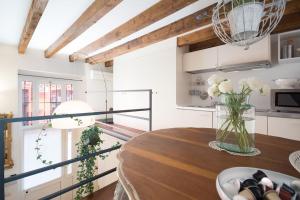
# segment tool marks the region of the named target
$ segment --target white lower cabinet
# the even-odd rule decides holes
[[[212,128],[213,120],[212,112],[208,111],[191,110],[187,109],[178,109],[177,112],[178,115],[177,120],[176,127],[193,127]]]
[[[256,119],[255,122],[255,127],[256,133],[267,135],[268,133],[268,117],[266,116],[256,116],[255,119]]]
[[[300,119],[284,118],[272,117],[268,117],[268,135],[273,136],[281,137],[289,139],[296,140],[300,141]]]

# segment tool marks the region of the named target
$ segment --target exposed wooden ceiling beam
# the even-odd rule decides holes
[[[210,27],[196,31],[191,33],[177,38],[177,46],[180,47],[205,41],[213,39],[217,37],[211,25]]]
[[[111,61],[107,61],[103,64],[105,64],[105,67],[113,67],[113,60],[109,60]]]
[[[157,30],[135,39],[124,44],[107,51],[97,54],[86,59],[86,62],[92,64],[104,62],[111,59],[115,57],[144,47],[149,45],[175,36],[209,24],[211,23],[211,17],[212,10],[215,5],[210,6],[184,18],[174,22]]]
[[[158,21],[163,18],[195,2],[197,0],[162,0],[157,3],[146,10],[120,26],[103,36],[86,46],[78,51],[86,55],[87,55],[114,42],[119,40],[134,33],[151,24]],[[82,59],[79,54],[74,53],[70,57],[69,61],[74,61],[78,59]]]
[[[23,30],[20,40],[19,39],[18,51],[20,54],[24,54],[31,39],[37,26],[42,15],[47,5],[48,1],[49,0],[33,0],[28,14],[27,17]]]
[[[272,34],[277,33],[285,32],[288,31],[298,29],[300,28],[300,7],[299,0],[293,0],[288,2],[287,3],[286,8],[284,14],[284,15],[280,22],[272,33]],[[219,44],[223,42],[218,41],[218,37],[215,34],[212,27],[207,27],[209,28],[202,29],[194,32],[177,38],[177,45],[180,47],[188,45],[197,44],[198,49],[199,47],[200,49],[202,45],[207,46],[205,43],[208,41],[213,42],[211,41],[215,41],[215,44],[211,43],[211,47],[219,45]]]
[[[52,44],[51,44],[48,48],[44,53],[46,58],[49,58],[76,38],[80,35],[100,19],[106,14],[110,11],[122,1],[123,0],[95,0],[85,11],[58,39]]]

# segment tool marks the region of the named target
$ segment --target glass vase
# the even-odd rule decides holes
[[[250,153],[254,151],[255,145],[255,107],[249,104],[249,96],[245,96],[242,94],[226,94],[221,96],[221,101],[216,107],[217,123],[216,140],[219,147],[228,151],[239,153]]]

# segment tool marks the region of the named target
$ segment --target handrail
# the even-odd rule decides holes
[[[8,183],[14,181],[30,176],[47,171],[53,169],[60,167],[80,161],[88,159],[92,157],[97,156],[102,154],[107,153],[120,148],[121,146],[122,145],[117,145],[119,146],[109,148],[104,150],[102,150],[92,153],[82,156],[71,159],[61,162],[57,163],[44,167],[33,170],[19,174],[8,177],[4,179],[4,183]]]
[[[104,176],[116,171],[116,168],[113,168],[93,177],[87,179],[73,185],[56,192],[46,196],[42,198],[39,199],[42,200],[47,200],[52,199],[59,196],[63,194],[79,187],[83,185],[98,179]]]
[[[73,117],[84,116],[102,115],[106,114],[123,113],[133,112],[148,111],[151,109],[149,108],[142,108],[138,109],[132,109],[124,110],[106,111],[95,112],[81,113],[68,114],[56,115],[37,116],[27,117],[9,118],[2,118],[0,119],[0,123],[8,123],[17,122],[32,121],[43,120],[52,119]]]
[[[84,160],[92,157],[118,149],[122,146],[120,145],[96,152],[57,163],[44,167],[19,174],[5,178],[4,175],[4,145],[5,147],[4,138],[4,128],[7,123],[11,123],[28,121],[32,121],[53,119],[74,117],[87,116],[99,115],[110,114],[123,113],[134,112],[149,111],[149,131],[153,130],[152,129],[152,90],[116,90],[115,92],[149,92],[149,108],[131,109],[126,110],[104,111],[96,112],[80,113],[68,114],[56,115],[38,116],[26,117],[8,118],[4,118],[0,119],[0,200],[5,200],[5,184],[14,181],[37,174],[43,172],[60,167],[76,162]],[[48,195],[42,198],[42,200],[51,199],[61,195],[72,190],[106,175],[116,171],[116,167],[98,175],[87,179],[68,187],[54,193]],[[126,137],[121,137],[120,139],[126,140]],[[114,138],[115,136],[113,133],[112,135]]]

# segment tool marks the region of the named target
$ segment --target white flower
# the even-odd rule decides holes
[[[232,84],[230,80],[226,80],[222,82],[221,82],[218,87],[219,91],[222,93],[228,93],[232,91],[233,89],[233,88]]]
[[[247,81],[248,84],[251,90],[255,91],[259,91],[263,86],[263,85],[262,81],[258,80],[255,78],[249,78]]]
[[[218,85],[216,84],[214,84],[210,87],[209,87],[207,91],[209,96],[214,97],[221,95],[220,94],[220,90],[219,92]]]
[[[240,89],[249,87],[248,82],[248,80],[246,79],[241,79],[239,82]]]
[[[212,76],[208,78],[208,83],[209,85],[218,84],[225,80],[225,78],[217,75],[215,74],[213,75]]]
[[[260,94],[264,96],[268,95],[270,92],[270,86],[266,84],[264,85],[263,86],[263,87],[259,89]]]

